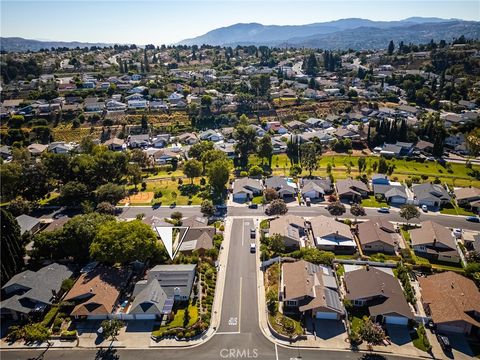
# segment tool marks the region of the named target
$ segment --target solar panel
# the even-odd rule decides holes
[[[165,302],[162,310],[162,314],[167,314],[171,313],[171,312],[173,308],[174,303],[174,299],[170,298],[167,298]]]

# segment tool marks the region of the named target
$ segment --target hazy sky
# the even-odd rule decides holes
[[[161,0],[138,1],[116,0],[62,0],[52,1],[0,0],[1,12],[1,36],[16,36],[33,39],[46,40],[145,44],[152,43],[156,45],[173,43],[186,38],[200,35],[210,30],[240,22],[258,22],[264,24],[304,24],[334,20],[342,18],[357,17],[379,20],[398,20],[413,16],[456,18],[480,21],[480,1],[440,0],[404,1],[390,0],[367,1],[353,0],[348,1],[338,0],[333,1],[315,0],[306,1],[284,0],[250,0],[236,1],[232,0],[214,1],[190,0],[165,1]]]

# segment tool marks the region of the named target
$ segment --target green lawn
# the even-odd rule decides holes
[[[410,333],[412,340],[413,343],[415,347],[423,351],[428,352],[431,347],[431,346],[427,337],[425,333],[425,328],[421,324],[417,329],[417,331],[413,333],[414,332]]]
[[[253,197],[252,202],[254,204],[258,204],[258,205],[262,204],[263,196],[264,195],[261,195]]]
[[[178,328],[183,328],[184,315],[187,308],[182,308],[177,310],[175,314],[174,319],[169,323],[156,329],[152,332],[152,336],[158,336],[164,332],[171,329]],[[197,322],[199,317],[198,314],[198,310],[197,306],[190,303],[188,309],[190,315],[190,319],[187,328],[192,326]]]
[[[147,186],[146,190],[155,192],[160,190],[163,196],[153,199],[153,204],[160,204],[168,206],[174,203],[177,205],[200,205],[203,200],[198,195],[201,190],[200,181],[199,179],[195,179],[194,184],[196,187],[196,193],[192,193],[189,195],[187,191],[182,194],[182,189],[187,189],[190,184],[190,181],[186,179],[183,182],[183,187],[179,185],[178,180],[174,181],[167,179],[161,179],[147,182]],[[177,195],[175,198],[173,194],[174,191]]]
[[[365,199],[362,199],[361,204],[362,206],[367,207],[381,208],[382,207],[388,207],[388,203],[385,201],[378,201],[375,196],[372,195]]]
[[[358,334],[360,330],[363,323],[363,320],[360,318],[356,316],[352,316],[351,315],[350,320],[351,331]]]
[[[471,216],[475,215],[474,213],[463,208],[459,207],[452,201],[449,205],[447,205],[440,211],[442,214],[459,215],[467,216]]]
[[[303,329],[299,321],[288,316],[284,315],[279,312],[275,316],[269,315],[270,324],[274,329],[274,330],[283,335],[290,336],[294,336],[303,334]]]

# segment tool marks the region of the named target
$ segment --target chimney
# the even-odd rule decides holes
[[[433,246],[436,246],[437,239],[435,237],[433,240]]]

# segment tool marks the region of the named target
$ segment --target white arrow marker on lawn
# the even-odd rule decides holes
[[[162,241],[171,259],[173,260],[181,245],[188,229],[188,227],[174,227],[162,226],[158,226],[154,228]],[[177,249],[174,249],[173,236],[174,229],[183,229],[185,230],[182,235],[180,240],[177,245]]]

